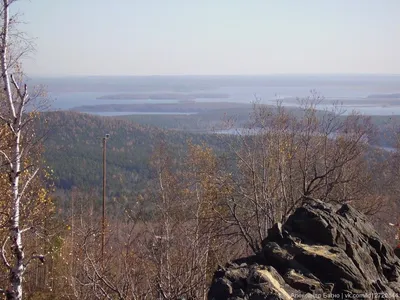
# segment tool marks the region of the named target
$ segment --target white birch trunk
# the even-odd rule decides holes
[[[14,263],[10,272],[10,283],[11,285],[8,292],[8,299],[22,299],[22,278],[24,271],[24,252],[22,246],[22,242],[20,226],[20,200],[19,189],[20,159],[20,132],[18,131],[15,136],[13,154],[14,161],[12,171],[12,211],[10,228],[9,228],[12,246],[12,252],[14,259]]]
[[[3,10],[2,19],[3,23],[1,45],[1,69],[5,95],[8,103],[8,112],[5,113],[4,119],[7,119],[13,134],[10,162],[10,176],[12,193],[11,206],[11,215],[9,229],[9,234],[12,252],[12,262],[7,266],[9,270],[9,287],[6,293],[8,299],[14,299],[18,300],[22,299],[22,279],[24,271],[24,253],[22,243],[20,223],[20,199],[21,201],[20,186],[21,158],[21,133],[22,115],[24,108],[26,93],[18,95],[23,95],[19,101],[13,98],[11,78],[8,68],[9,52],[9,32],[10,20],[9,12],[10,0],[3,0]]]

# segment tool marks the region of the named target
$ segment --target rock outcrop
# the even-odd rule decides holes
[[[254,256],[238,260],[223,267],[219,267],[215,273],[208,295],[208,300],[236,300],[247,299],[251,300],[272,299],[355,299],[380,299],[384,298],[400,299],[400,262],[390,246],[382,240],[366,217],[349,205],[333,205],[314,200],[307,202],[293,213],[285,224],[277,224],[269,230],[268,236],[262,243],[262,251]]]

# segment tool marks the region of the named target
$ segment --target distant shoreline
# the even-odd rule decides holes
[[[387,94],[372,94],[367,96],[368,99],[372,98],[389,99],[400,99],[400,93],[391,93]]]
[[[149,104],[145,103],[131,104],[110,104],[88,105],[76,106],[71,108],[70,110],[84,112],[124,112],[128,111],[147,113],[155,112],[180,113],[197,113],[201,112],[221,109],[238,108],[251,108],[251,104],[240,103],[224,102],[199,102],[183,101],[176,103],[165,103]]]
[[[129,93],[125,94],[106,95],[98,97],[95,99],[104,100],[147,100],[145,99],[152,100],[170,100],[172,99],[180,101],[193,101],[200,98],[207,99],[226,99],[230,98],[230,94],[220,93],[151,93],[153,94],[145,93]]]
[[[144,116],[187,116],[199,114],[196,112],[160,112],[156,111],[152,112],[139,112],[135,111],[121,112],[111,112],[103,111],[105,112],[99,111],[91,111],[89,112],[81,112],[83,113],[92,114],[90,115],[108,116],[112,117],[119,116],[129,116],[133,115]]]

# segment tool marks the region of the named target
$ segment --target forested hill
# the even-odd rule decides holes
[[[139,189],[149,176],[149,161],[155,146],[163,140],[176,147],[176,156],[190,138],[195,143],[213,140],[212,135],[203,135],[165,130],[155,127],[140,125],[131,121],[74,112],[61,111],[44,113],[38,130],[41,134],[45,134],[45,156],[46,164],[53,170],[56,187],[62,189],[69,189],[74,186],[88,190],[94,188],[101,189],[102,179],[102,139],[106,134],[110,134],[107,144],[107,166],[108,182],[111,194],[117,195],[121,193]]]
[[[125,119],[110,117],[104,117],[69,111],[43,113],[39,126],[39,135],[45,135],[45,156],[46,164],[54,171],[53,178],[57,188],[69,190],[74,185],[87,191],[94,189],[101,190],[102,184],[102,138],[107,134],[111,134],[107,144],[107,168],[109,192],[114,195],[125,194],[135,191],[139,191],[151,176],[149,162],[155,147],[162,141],[166,141],[170,147],[175,147],[174,155],[179,156],[185,156],[185,146],[190,138],[194,144],[206,143],[216,149],[227,150],[221,147],[222,139],[232,139],[228,136],[221,136],[217,138],[211,134],[196,134],[192,132],[163,129],[155,126],[146,125],[137,123],[146,121],[139,118]],[[379,141],[372,141],[393,148],[391,131],[387,129],[384,120],[377,119],[372,122],[378,125]],[[166,120],[162,118],[163,124],[153,123],[159,125],[164,125]],[[189,126],[193,123],[187,120]]]

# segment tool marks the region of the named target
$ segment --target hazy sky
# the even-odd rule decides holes
[[[23,64],[28,75],[124,75],[207,74],[262,74],[297,73],[400,73],[400,0],[203,0],[21,0],[17,9],[25,14],[21,17],[27,24],[22,28],[36,39],[36,52]]]

